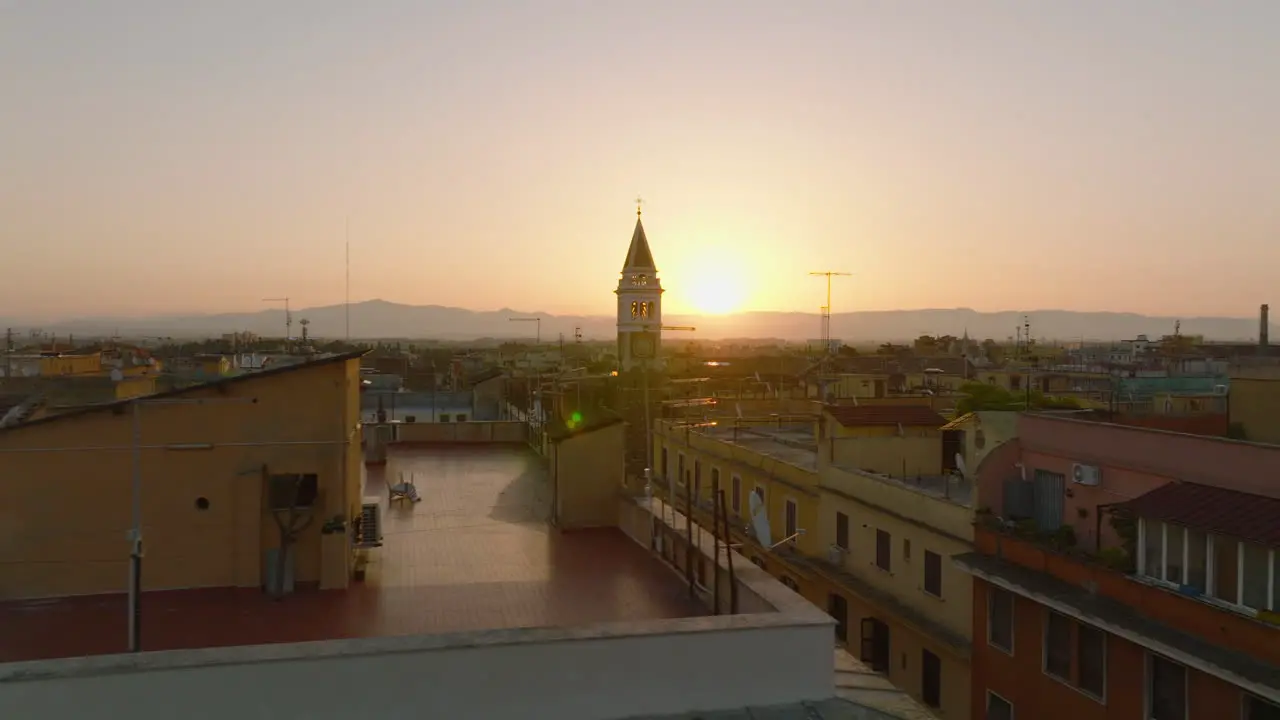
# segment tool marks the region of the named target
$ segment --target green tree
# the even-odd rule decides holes
[[[1028,399],[1030,409],[1076,409],[1081,406],[1075,398],[1046,396],[1038,390],[1024,391],[1011,391],[996,385],[974,382],[963,385],[960,389],[964,396],[956,404],[956,415],[977,411],[1020,411],[1028,408]]]

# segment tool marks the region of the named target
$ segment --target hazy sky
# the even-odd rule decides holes
[[[351,218],[351,298],[557,312],[607,313],[635,219],[633,197],[645,197],[645,223],[673,312],[727,305],[756,309],[816,310],[823,300],[822,281],[806,273],[828,269],[855,273],[835,286],[835,310],[935,307],[1112,309],[1154,313],[1252,315],[1260,302],[1280,303],[1280,83],[1280,2],[881,0],[570,0],[305,2],[0,0],[0,317],[260,309],[261,298],[288,295],[296,308],[343,301],[344,222]]]

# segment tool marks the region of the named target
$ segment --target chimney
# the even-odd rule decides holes
[[[1266,355],[1268,351],[1269,337],[1269,304],[1262,304],[1260,308],[1259,351],[1260,354]]]

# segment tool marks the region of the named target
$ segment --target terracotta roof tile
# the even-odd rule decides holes
[[[931,408],[921,405],[827,405],[825,411],[844,427],[857,427],[891,425],[899,424],[910,427],[942,427],[946,422],[944,418]]]
[[[1197,530],[1245,540],[1280,549],[1280,499],[1256,495],[1229,489],[1187,482],[1171,482],[1122,505],[1140,517],[1169,522]]]

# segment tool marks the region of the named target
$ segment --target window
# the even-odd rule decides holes
[[[942,559],[939,554],[926,550],[924,554],[924,591],[938,598],[942,598]]]
[[[741,477],[734,475],[731,478],[731,495],[730,502],[732,510],[737,515],[741,515]]]
[[[1098,698],[1104,698],[1106,684],[1106,633],[1094,627],[1077,623],[1077,682],[1080,689]]]
[[[904,562],[910,562],[911,558],[911,543],[910,539],[904,538],[903,543],[903,556]]]
[[[875,672],[886,673],[889,667],[890,633],[889,626],[878,618],[870,617],[863,617],[861,623],[860,653],[859,658]]]
[[[443,423],[447,423],[451,421],[451,415],[447,413],[441,413],[439,416],[439,422]]]
[[[467,415],[465,414],[457,414],[456,418],[456,422],[466,422],[467,420]]]
[[[1072,623],[1069,618],[1053,611],[1047,611],[1047,621],[1045,633],[1045,645],[1044,672],[1066,682],[1070,682],[1071,672],[1071,641]]]
[[[695,459],[693,471],[693,488],[692,492],[693,502],[698,503],[701,498],[701,465],[700,460]]]
[[[1270,549],[1244,541],[1241,545],[1243,551],[1242,556],[1243,574],[1242,591],[1240,605],[1259,610],[1266,610],[1270,608],[1268,581],[1269,577]]]
[[[1106,632],[1076,621],[1053,611],[1047,611],[1045,638],[1044,672],[1049,675],[1101,701],[1105,699],[1106,653]]]
[[[765,507],[765,503],[766,497],[764,488],[758,485],[756,485],[753,490],[753,494],[755,494],[759,499],[760,503],[763,509]]]
[[[720,470],[717,468],[712,468],[711,473],[711,488],[718,490],[723,490],[723,488],[720,484]]]
[[[850,549],[849,540],[849,520],[848,516],[840,512],[836,512],[835,524],[836,544],[837,546],[846,550]]]
[[[1150,655],[1148,664],[1147,713],[1148,720],[1187,720],[1186,686],[1186,670],[1183,666],[1156,655]]]
[[[1014,647],[1014,614],[1015,602],[1013,594],[1007,591],[987,584],[988,598],[988,643],[993,646],[1012,655]]]
[[[664,477],[669,477],[670,470],[669,463],[669,455],[667,447],[663,447],[661,450],[661,472]]]
[[[1211,535],[1170,523],[1141,519],[1139,573],[1159,581],[1198,591],[1223,602],[1257,611],[1280,608],[1280,582],[1272,568],[1278,567],[1276,553],[1269,548],[1219,535]]]
[[[1280,720],[1280,706],[1269,702],[1258,697],[1246,694],[1243,700],[1243,720]]]
[[[1164,547],[1164,566],[1165,570],[1164,579],[1169,582],[1179,585],[1183,583],[1183,572],[1185,530],[1181,527],[1162,524],[1165,530]]]
[[[848,606],[846,598],[837,594],[829,593],[828,612],[836,621],[835,635],[837,640],[842,643],[847,642],[848,630]]]
[[[1184,579],[1184,583],[1202,592],[1207,591],[1208,539],[1204,533],[1187,529],[1186,534],[1186,575]]]
[[[798,509],[795,501],[788,499],[785,504],[785,536],[793,545],[795,542],[795,536],[798,531],[797,525],[798,519],[797,520]]]
[[[936,655],[927,650],[923,650],[921,672],[922,700],[931,707],[937,708],[941,707],[941,661]]]
[[[677,460],[677,482],[683,484],[685,480],[685,457],[683,453],[679,453]]]
[[[1211,543],[1213,579],[1212,597],[1231,603],[1236,603],[1238,599],[1239,559],[1239,543],[1227,541],[1224,537],[1212,536]]]
[[[881,569],[887,571],[891,571],[891,537],[889,533],[883,530],[876,530],[876,565]]]
[[[987,694],[986,713],[985,720],[1014,720],[1013,707],[1009,701],[1002,697],[988,690]]]

